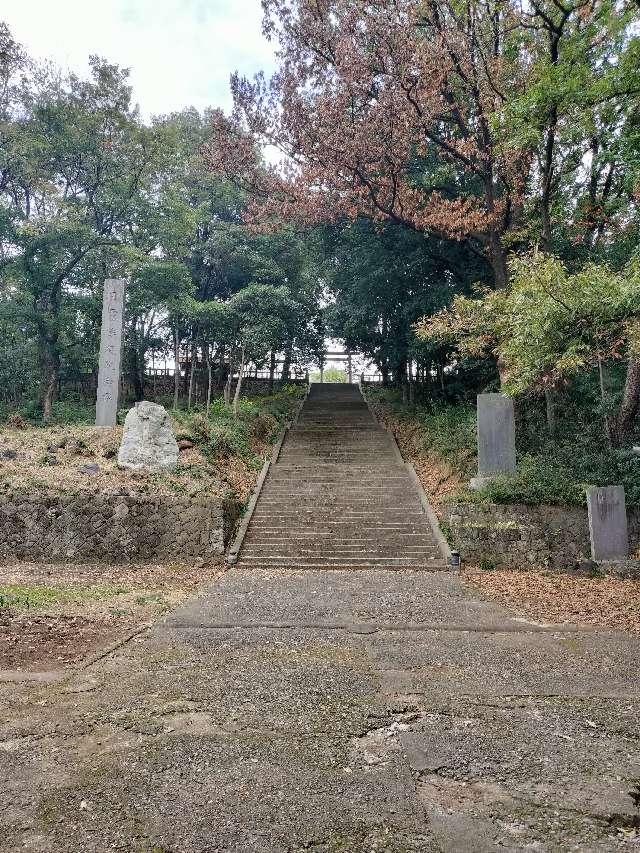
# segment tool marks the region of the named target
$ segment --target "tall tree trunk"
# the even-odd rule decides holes
[[[631,358],[628,364],[622,400],[616,419],[616,443],[619,447],[629,441],[638,411],[640,399],[640,359]]]
[[[604,364],[601,358],[598,356],[598,364],[599,386],[602,407],[604,411],[604,424],[605,432],[610,448],[616,444],[617,438],[616,428],[608,411],[609,403],[609,392]]]
[[[140,395],[140,400],[144,399],[145,394],[146,378],[145,348],[144,343],[144,332],[143,330],[139,344],[137,356],[138,370],[138,374],[137,378]]]
[[[290,377],[290,371],[292,356],[292,346],[288,345],[285,352],[282,368],[281,381],[281,385],[289,381]]]
[[[233,376],[234,367],[233,362],[233,350],[234,349],[230,348],[229,353],[229,359],[228,372],[224,388],[224,399],[226,404],[229,405],[231,401],[231,391]]]
[[[235,390],[233,402],[233,412],[234,416],[237,416],[238,403],[240,398],[243,377],[245,358],[245,348],[243,344],[241,351],[241,356],[239,370],[239,374]]]
[[[175,364],[174,375],[174,391],[173,408],[177,410],[178,406],[180,385],[180,369],[179,365],[180,351],[180,341],[177,323],[174,329],[174,360]]]
[[[212,368],[210,348],[207,345],[205,352],[207,372],[206,408],[206,414],[209,414],[211,402],[212,382]]]
[[[188,387],[190,375],[190,370],[187,370],[187,364],[189,359],[189,355],[190,343],[188,338],[187,342],[184,348],[185,364],[185,368],[184,375],[181,379],[181,393],[184,399],[187,395],[188,391]]]
[[[276,353],[272,350],[270,354],[269,371],[268,389],[270,394],[273,393],[274,387],[274,381],[276,362]]]
[[[133,388],[134,398],[136,402],[143,400],[144,396],[144,365],[141,361],[143,347],[141,341],[143,330],[138,329],[139,318],[134,317],[132,323],[130,335],[128,337],[128,344],[127,371]]]
[[[545,387],[544,391],[546,414],[546,418],[548,431],[551,438],[555,438],[557,432],[557,428],[555,406],[555,394],[553,389],[549,387]]]
[[[139,334],[137,337],[137,356],[136,360],[138,369],[136,379],[136,395],[139,393],[140,397],[136,396],[137,400],[143,400],[145,395],[146,375],[146,352],[145,341],[147,334],[145,327],[144,317],[140,318]]]
[[[41,378],[40,403],[43,414],[43,420],[47,423],[51,421],[53,404],[56,398],[59,383],[61,362],[57,335],[49,336],[41,335],[39,343],[39,357]]]
[[[216,388],[222,388],[224,384],[225,380],[225,362],[226,348],[224,345],[220,345],[218,356],[219,360],[219,365],[216,383]]]
[[[59,358],[54,357],[48,366],[43,386],[41,402],[43,414],[43,420],[47,423],[51,421],[53,404],[56,398],[59,380],[59,366],[60,368]]]
[[[190,411],[192,404],[195,369],[197,354],[197,346],[195,334],[191,346],[191,354],[189,378],[188,393],[188,400],[187,407]]]
[[[139,354],[137,349],[134,349],[131,354],[130,360],[131,364],[130,374],[134,392],[134,397],[137,402],[144,399],[144,383],[141,377],[142,372],[139,361]]]
[[[508,273],[506,255],[498,232],[492,231],[489,236],[488,247],[489,258],[494,275],[494,288],[499,289],[506,287],[508,280]]]

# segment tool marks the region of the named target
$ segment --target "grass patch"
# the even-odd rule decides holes
[[[0,586],[0,608],[9,608],[13,610],[19,610],[40,609],[56,605],[76,604],[88,601],[96,601],[113,598],[119,595],[128,594],[131,590],[125,586],[114,584],[102,584],[86,587],[7,584]]]

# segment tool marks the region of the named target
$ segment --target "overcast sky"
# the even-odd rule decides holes
[[[36,58],[52,58],[60,67],[87,74],[89,54],[97,54],[130,69],[135,101],[139,103],[144,117],[169,112],[187,106],[194,106],[200,109],[210,105],[228,108],[230,104],[228,81],[231,71],[238,70],[249,76],[261,69],[270,72],[273,68],[272,46],[262,37],[260,0],[13,0],[2,4],[0,19],[6,22],[17,40]]]

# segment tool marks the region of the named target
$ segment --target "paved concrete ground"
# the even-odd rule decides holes
[[[638,845],[640,756],[639,637],[609,632],[534,625],[470,596],[451,573],[250,571],[235,569],[155,628],[89,668],[60,682],[42,685],[1,685],[0,849],[10,851],[220,851],[242,853],[465,851],[628,851]]]

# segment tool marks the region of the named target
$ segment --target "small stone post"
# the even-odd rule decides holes
[[[628,558],[629,548],[624,486],[610,486],[608,487],[591,487],[586,490],[592,559],[595,561],[624,560]]]
[[[103,303],[96,411],[96,426],[112,426],[116,424],[118,404],[124,304],[125,279],[106,279],[104,285]]]
[[[482,488],[493,476],[514,471],[516,467],[514,406],[512,398],[499,393],[491,393],[477,395],[477,435],[478,457],[478,476],[471,479],[470,487],[474,489]]]

